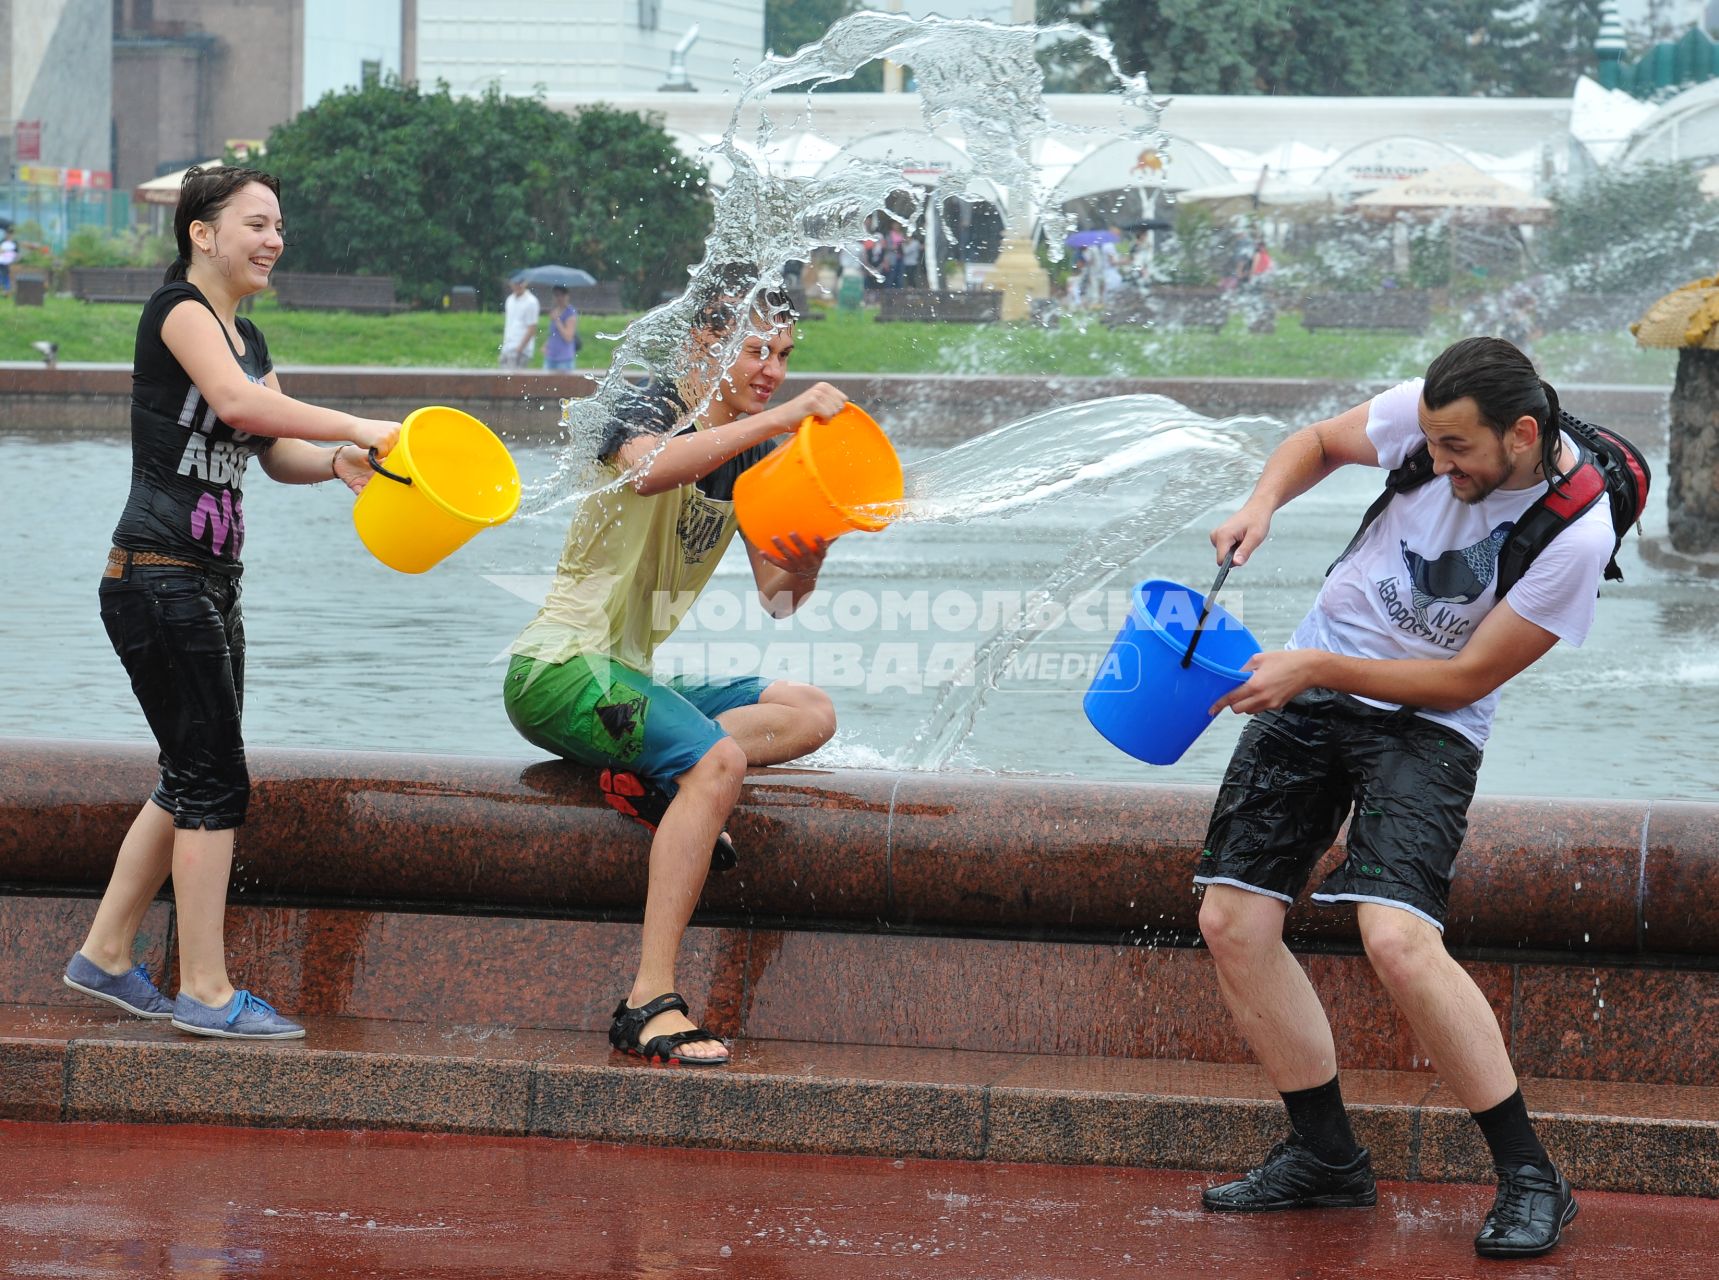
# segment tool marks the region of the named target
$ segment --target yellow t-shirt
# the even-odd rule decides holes
[[[737,529],[732,498],[734,479],[775,447],[768,441],[740,453],[697,482],[643,497],[626,484],[594,494],[583,502],[573,517],[551,590],[538,614],[511,646],[510,653],[559,664],[576,655],[607,655],[648,674],[655,649],[675,630],[711,577]],[[611,474],[618,474],[617,450],[630,438],[646,433],[662,434],[679,411],[679,402],[658,391],[639,413],[615,424],[600,448],[601,465]]]

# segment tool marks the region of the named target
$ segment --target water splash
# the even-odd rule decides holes
[[[1274,418],[1244,415],[1216,421],[1161,395],[1127,395],[1062,406],[1012,423],[905,468],[905,498],[893,514],[898,522],[956,522],[990,516],[1013,517],[1051,500],[1076,493],[1101,494],[1123,480],[1141,482],[1155,473],[1182,475],[1206,464],[1212,456],[1255,455],[1258,440],[1282,426]]]
[[[1255,478],[1264,457],[1282,435],[1282,425],[1260,417],[1209,420],[1174,402],[1155,395],[1094,402],[1037,416],[995,433],[1019,448],[1039,437],[1048,455],[1037,468],[1025,467],[1036,483],[1011,499],[997,497],[982,485],[989,458],[980,441],[948,451],[919,471],[939,475],[932,486],[940,497],[917,500],[920,518],[961,518],[979,512],[1012,514],[1069,492],[1101,492],[1126,479],[1138,489],[1138,505],[1079,541],[1027,597],[1024,607],[980,645],[966,671],[944,687],[898,763],[906,767],[935,769],[947,766],[966,741],[1003,672],[1011,670],[1017,654],[1055,629],[1043,620],[1062,617],[1077,594],[1099,591],[1114,582],[1135,559],[1148,553],[1218,503],[1238,501]],[[1117,437],[1114,450],[1089,463],[1079,450],[1042,435],[1045,419],[1086,419],[1101,438]]]
[[[1123,73],[1108,40],[1077,26],[1000,26],[986,21],[919,19],[864,10],[837,22],[821,40],[788,57],[770,56],[746,77],[724,136],[702,154],[729,165],[733,175],[716,199],[704,256],[680,295],[640,317],[619,336],[608,367],[592,397],[562,402],[562,424],[568,439],[550,476],[530,486],[521,507],[528,518],[564,508],[619,480],[594,468],[596,447],[622,404],[642,379],[677,387],[687,407],[676,427],[683,430],[722,393],[723,377],[749,336],[768,336],[750,304],[767,291],[784,287],[783,267],[826,249],[861,260],[868,219],[885,215],[912,232],[925,226],[927,211],[947,198],[983,189],[1001,204],[1010,233],[1025,236],[1037,222],[1053,259],[1060,256],[1068,221],[1031,154],[1034,142],[1053,135],[1128,139],[1148,148],[1162,145],[1161,103],[1150,96],[1144,76]],[[839,82],[879,58],[912,68],[926,133],[961,136],[970,163],[942,173],[934,187],[915,186],[902,176],[903,156],[881,161],[855,157],[833,173],[811,179],[774,175],[767,157],[778,123],[771,113],[771,94]],[[1107,68],[1115,83],[1116,120],[1108,126],[1082,125],[1057,119],[1047,105],[1036,50],[1043,39],[1074,43]],[[725,288],[723,267],[747,264],[756,278],[735,310],[748,320],[708,343],[688,340],[711,293]]]

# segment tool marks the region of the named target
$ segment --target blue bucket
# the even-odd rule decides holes
[[[1091,725],[1115,746],[1144,762],[1161,765],[1175,764],[1211,721],[1210,706],[1250,677],[1239,669],[1262,648],[1239,620],[1218,605],[1211,606],[1190,664],[1185,670],[1181,663],[1197,625],[1205,597],[1189,587],[1163,580],[1148,580],[1135,587],[1130,612],[1083,700],[1083,709]]]

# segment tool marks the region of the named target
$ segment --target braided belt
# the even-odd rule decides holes
[[[180,567],[204,571],[206,566],[187,560],[150,552],[143,552],[114,547],[109,551],[103,576],[107,578],[122,578],[129,566],[135,565]]]

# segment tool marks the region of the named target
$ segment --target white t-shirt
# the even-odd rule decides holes
[[[509,293],[504,303],[504,335],[501,350],[508,355],[517,350],[528,334],[534,334],[540,315],[540,305],[535,295],[529,289],[521,294]],[[527,356],[535,343],[534,335],[526,351]]]
[[[1498,600],[1494,585],[1498,550],[1513,525],[1546,490],[1544,485],[1515,490],[1498,489],[1477,504],[1464,503],[1453,495],[1447,478],[1438,477],[1414,490],[1394,497],[1354,551],[1334,568],[1287,647],[1312,648],[1368,659],[1446,658],[1460,650]],[[1602,498],[1542,551],[1506,596],[1515,613],[1579,648],[1594,621],[1599,583],[1615,542],[1609,504]],[[1372,399],[1366,430],[1385,470],[1398,466],[1425,441],[1417,415],[1423,379],[1410,380]],[[1486,743],[1501,690],[1455,711],[1417,710],[1417,714],[1455,729],[1480,748]],[[1398,704],[1363,698],[1374,706],[1394,709]]]
[[[13,239],[9,236],[0,237],[0,265],[12,265],[17,261],[19,254],[17,245]]]

